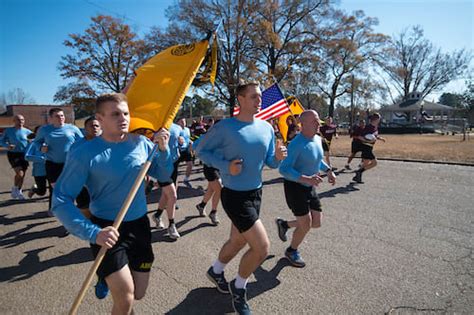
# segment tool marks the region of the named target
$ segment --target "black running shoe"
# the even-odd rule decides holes
[[[248,303],[247,304],[246,290],[245,288],[239,289],[235,287],[235,280],[232,280],[228,285],[230,293],[232,294],[232,305],[234,309],[234,311],[240,315],[250,315],[251,313]]]
[[[355,173],[356,175],[351,179],[354,181],[358,183],[363,183],[362,178],[362,172],[358,171],[356,171]]]
[[[228,283],[225,278],[224,276],[224,272],[220,273],[222,274],[217,274],[213,272],[213,267],[211,266],[208,270],[206,275],[209,280],[216,285],[217,290],[222,293],[227,294],[229,293],[229,288]]]
[[[275,220],[277,227],[278,231],[278,235],[281,240],[281,241],[286,242],[287,240],[287,233],[288,229],[284,227],[283,228],[283,224],[284,220],[280,218],[278,218]]]

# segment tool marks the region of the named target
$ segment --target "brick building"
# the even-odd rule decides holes
[[[5,113],[0,116],[0,129],[7,127],[13,126],[13,117],[18,114],[24,115],[25,119],[25,127],[33,130],[36,126],[41,125],[47,124],[48,112],[51,108],[57,107],[63,109],[66,119],[66,123],[74,124],[75,120],[74,111],[73,105],[26,105],[20,104],[18,105],[8,105]]]

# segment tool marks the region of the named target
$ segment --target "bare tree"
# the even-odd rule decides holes
[[[0,94],[0,106],[4,107],[4,106],[12,104],[35,104],[36,102],[33,97],[23,90],[24,89],[18,88],[14,88],[6,92]]]
[[[391,39],[383,53],[377,58],[378,64],[387,77],[384,81],[391,92],[390,95],[394,103],[397,99],[405,99],[409,93],[415,91],[420,92],[421,96],[424,97],[435,91],[438,91],[444,87],[450,82],[461,76],[467,69],[472,57],[470,52],[463,50],[455,51],[450,54],[443,53],[424,37],[422,28],[419,26],[415,26],[410,29],[406,29],[399,34]]]
[[[329,6],[329,0],[306,1],[302,0],[284,1],[280,0],[276,1],[267,0],[262,2],[258,7],[256,19],[252,22],[252,30],[251,35],[254,46],[252,50],[252,56],[262,73],[264,78],[271,80],[275,79],[279,82],[288,76],[289,72],[303,60],[306,58],[305,50],[310,47],[310,42],[314,40],[313,31],[309,31],[317,27],[317,21],[324,13]]]
[[[351,91],[351,74],[357,74],[361,77],[367,76],[369,67],[374,57],[378,55],[383,45],[387,39],[385,35],[373,32],[373,26],[378,25],[378,20],[370,17],[366,17],[363,11],[357,11],[350,15],[345,14],[341,11],[335,10],[328,15],[328,19],[324,27],[319,34],[320,39],[315,47],[315,55],[313,58],[319,62],[313,64],[313,70],[317,75],[318,78],[314,81],[321,93],[329,99],[329,108],[328,112],[329,116],[333,115],[336,99]]]
[[[155,28],[146,37],[147,44],[157,52],[169,46],[202,39],[206,33],[215,29],[219,23],[222,23],[218,33],[218,37],[220,48],[220,63],[216,83],[218,94],[217,101],[227,106],[231,114],[236,101],[235,94],[235,89],[241,77],[246,77],[253,70],[248,61],[248,53],[252,45],[249,36],[249,26],[251,18],[255,11],[255,1],[235,0],[216,0],[212,1],[198,0],[182,0],[167,10],[167,16],[170,22],[166,30]]]

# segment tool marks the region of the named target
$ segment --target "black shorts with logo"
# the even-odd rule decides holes
[[[218,169],[208,166],[205,163],[203,166],[203,173],[206,179],[206,180],[211,181],[217,180],[220,178],[219,171]]]
[[[150,224],[147,214],[133,221],[123,222],[119,228],[120,237],[118,241],[113,248],[107,250],[105,256],[96,273],[99,278],[104,278],[128,265],[131,270],[141,272],[150,272],[154,260],[154,256],[151,243],[151,231]],[[92,216],[91,221],[102,228],[113,225],[113,221],[105,220]],[[100,251],[101,246],[94,244],[90,244],[94,259]]]
[[[171,185],[173,182],[176,186],[176,184],[178,173],[178,167],[180,162],[179,159],[177,161],[173,163],[173,171],[171,175],[171,181],[162,182],[158,181],[159,187],[165,187]]]
[[[372,160],[376,159],[375,155],[373,153],[373,146],[365,145],[366,144],[361,144],[362,150],[361,158],[363,159]]]
[[[55,183],[58,179],[64,167],[64,163],[57,163],[50,161],[47,160],[45,163],[46,175],[47,178],[50,183]]]
[[[321,203],[316,191],[315,187],[308,187],[303,185],[296,182],[291,181],[284,179],[284,186],[285,198],[288,206],[292,211],[295,216],[303,216],[308,214],[312,210],[321,212],[322,210]]]
[[[16,168],[20,167],[23,171],[26,171],[29,165],[28,161],[25,160],[25,153],[23,152],[14,152],[8,151],[7,153],[7,157],[10,164],[12,168]]]
[[[352,141],[351,146],[351,152],[352,154],[356,154],[357,152],[361,152],[363,150],[362,143],[359,141]]]
[[[224,209],[231,221],[241,233],[245,232],[251,228],[259,218],[261,204],[262,192],[262,188],[248,191],[237,191],[224,187],[221,192],[221,201]]]

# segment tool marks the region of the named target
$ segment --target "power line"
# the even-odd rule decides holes
[[[82,0],[85,2],[90,5],[100,9],[109,13],[121,19],[130,21],[138,26],[151,29],[154,26],[151,26],[141,23],[134,19],[127,16],[128,15],[118,13],[105,7],[95,3],[89,0]]]

